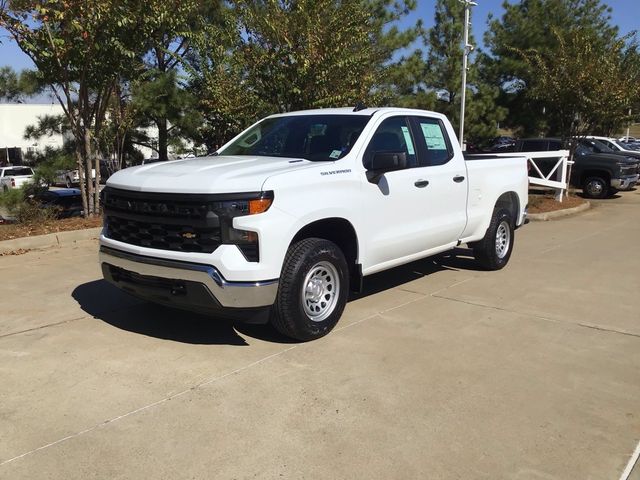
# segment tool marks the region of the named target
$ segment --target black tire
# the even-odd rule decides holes
[[[342,315],[348,297],[349,287],[349,269],[343,253],[338,246],[327,240],[316,238],[307,238],[291,245],[286,255],[280,279],[277,297],[272,311],[271,324],[282,334],[297,340],[306,341],[322,337],[332,330]],[[314,308],[320,309],[321,313],[314,319],[308,311]],[[303,299],[307,294],[311,296],[317,294],[319,299]],[[312,291],[316,285],[318,290]]]
[[[5,185],[3,187],[3,192],[6,192],[4,193],[8,192],[9,188]]]
[[[65,184],[66,188],[70,188],[72,187],[72,183],[69,177],[66,177],[65,182]]]
[[[609,185],[607,181],[602,177],[596,176],[590,176],[585,179],[582,186],[584,196],[588,198],[601,199],[605,198],[609,196]]]
[[[500,270],[506,266],[513,250],[514,240],[514,220],[508,210],[504,209],[495,209],[490,224],[482,240],[475,242],[472,246],[476,260],[481,266],[487,270]],[[502,240],[499,245],[497,237],[500,229]]]

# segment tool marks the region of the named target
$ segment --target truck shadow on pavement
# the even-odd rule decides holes
[[[211,345],[226,345],[247,346],[247,341],[234,329],[234,323],[228,320],[175,309],[140,300],[121,291],[102,279],[93,281],[78,286],[72,291],[72,296],[86,313],[99,320],[122,330],[151,337],[183,343]],[[257,329],[256,335],[251,335],[251,328],[246,334],[258,338],[283,343],[289,341],[285,337],[279,338],[277,332],[267,332],[269,326],[249,326],[261,328],[266,331],[261,336],[261,329]]]
[[[280,334],[269,325],[256,325],[239,323],[228,320],[180,310],[140,300],[121,291],[104,280],[100,279],[85,283],[76,287],[71,294],[83,311],[98,320],[125,331],[161,339],[190,344],[247,346],[247,341],[240,334],[260,340],[276,343],[299,343]],[[457,248],[449,252],[411,263],[367,277],[364,282],[364,287],[361,293],[351,295],[349,301],[357,300],[396,287],[443,270],[478,270],[469,249]]]
[[[389,289],[399,287],[403,285],[441,271],[450,270],[459,271],[457,270],[479,271],[483,270],[477,264],[475,260],[471,249],[458,247],[450,251],[427,258],[416,261],[375,274],[369,276],[365,278],[362,292],[351,294],[350,301],[370,296]]]

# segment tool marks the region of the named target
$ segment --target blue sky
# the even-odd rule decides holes
[[[625,34],[636,29],[640,29],[640,0],[605,0],[604,2],[612,8],[612,23],[618,25],[621,33]],[[491,13],[498,17],[502,15],[502,0],[476,0],[479,5],[473,9],[472,18],[473,32],[477,41],[481,47],[482,35],[486,29],[487,17]],[[17,70],[33,67],[29,58],[7,37],[6,32],[0,30],[0,66],[8,65]],[[409,24],[421,17],[426,26],[431,26],[433,22],[435,0],[417,0],[418,8],[402,23]]]

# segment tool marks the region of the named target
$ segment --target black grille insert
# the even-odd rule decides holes
[[[106,223],[106,236],[115,240],[138,246],[175,251],[212,253],[223,241],[221,231],[231,219],[220,214],[225,202],[254,197],[259,198],[260,192],[239,195],[175,194],[149,193],[128,191],[106,187],[103,198]]]

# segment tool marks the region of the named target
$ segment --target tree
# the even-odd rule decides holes
[[[42,2],[31,0],[0,0],[0,26],[9,32],[23,51],[29,56],[61,105],[75,140],[77,163],[80,174],[83,206],[85,214],[89,216],[99,213],[99,192],[92,182],[92,169],[95,170],[95,185],[99,182],[100,172],[99,156],[95,152],[96,142],[104,122],[106,110],[115,85],[120,74],[134,70],[146,38],[153,29],[153,23],[145,22],[147,4],[131,0],[112,2],[105,0],[73,0]]]
[[[489,18],[489,26],[484,38],[487,51],[480,54],[481,75],[488,84],[501,86],[499,104],[508,109],[505,125],[524,135],[546,134],[555,131],[555,126],[550,124],[547,113],[553,106],[526,94],[527,90],[535,84],[538,75],[518,52],[533,49],[544,55],[553,55],[557,46],[553,31],[567,31],[580,30],[590,37],[595,45],[606,45],[617,36],[617,28],[610,24],[610,13],[611,9],[597,0],[521,0],[517,2],[503,2],[504,13],[500,19]]]
[[[247,86],[275,111],[281,112],[309,108],[331,107],[354,104],[367,99],[381,74],[382,53],[379,45],[372,41],[373,19],[365,4],[359,0],[345,0],[338,2],[331,0],[301,0],[293,2],[283,2],[276,0],[251,1],[243,0],[236,3],[235,10],[241,30],[238,36],[239,44],[236,51],[246,70]]]
[[[438,0],[436,4],[434,26],[429,31],[425,42],[429,47],[426,64],[427,68],[425,73],[426,83],[431,90],[438,93],[437,102],[434,94],[430,98],[430,104],[423,106],[446,114],[457,130],[460,120],[460,103],[459,96],[462,86],[461,78],[463,51],[464,5],[457,0]],[[505,110],[496,106],[496,99],[499,93],[497,88],[483,81],[479,73],[478,65],[472,57],[468,65],[467,82],[467,98],[465,116],[466,136],[473,141],[481,141],[496,134],[498,123],[505,117]],[[469,43],[474,44],[473,36],[470,32]]]
[[[557,46],[552,53],[533,49],[516,51],[532,71],[537,71],[536,81],[527,89],[527,95],[547,105],[552,105],[548,112],[550,124],[555,125],[554,133],[566,138],[585,135],[590,133],[611,134],[621,128],[628,120],[627,111],[640,96],[640,65],[637,61],[638,51],[635,43],[627,44],[628,36],[603,45],[594,40],[592,32],[580,30],[554,30],[552,34]]]
[[[145,13],[148,17],[156,19],[156,25],[148,39],[149,49],[143,57],[144,72],[131,84],[132,102],[142,123],[150,122],[158,129],[158,142],[157,151],[160,160],[168,160],[168,144],[175,143],[191,133],[199,121],[199,114],[195,108],[195,100],[185,88],[184,81],[181,82],[179,72],[185,68],[185,61],[207,24],[213,19],[220,8],[220,1],[207,2],[200,0],[184,0],[179,2],[151,1]]]
[[[26,98],[34,95],[42,91],[42,84],[35,71],[29,70],[23,70],[17,74],[10,66],[0,67],[0,100],[6,100],[12,102],[22,102]]]

